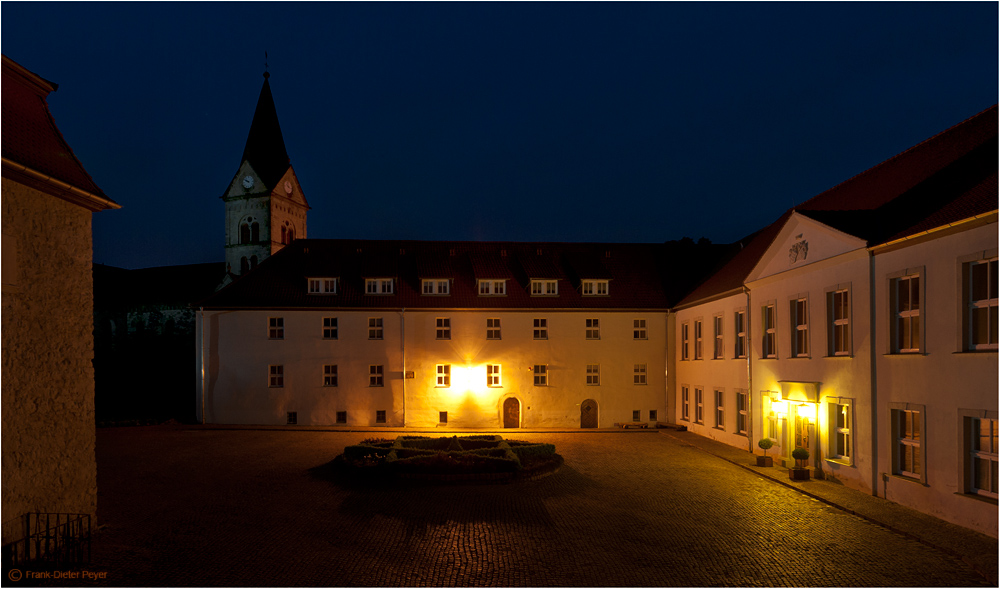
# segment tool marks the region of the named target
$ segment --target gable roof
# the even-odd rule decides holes
[[[745,280],[794,211],[846,233],[864,239],[872,246],[997,210],[997,104],[980,113],[829,189],[787,211],[773,223],[737,243],[739,247],[722,267],[680,301],[679,308],[729,295],[740,290]]]
[[[206,308],[348,308],[551,309],[628,309],[665,310],[690,286],[692,279],[668,260],[676,259],[696,273],[717,250],[711,246],[688,246],[674,242],[661,244],[543,243],[298,239],[256,268],[198,304]],[[580,259],[593,257],[592,266],[599,264],[611,281],[608,296],[585,296],[564,265],[566,259]],[[558,296],[531,296],[529,271],[521,262],[537,257],[539,248],[559,283]],[[308,295],[306,278],[340,278],[337,295]],[[452,279],[449,296],[424,296],[421,291],[422,278]],[[366,295],[364,278],[395,278],[394,295]],[[477,279],[507,279],[506,296],[479,296]],[[390,259],[396,270],[395,274],[373,273],[372,267],[387,269]]]
[[[274,188],[290,166],[290,160],[285,147],[269,82],[269,74],[265,72],[264,79],[240,164],[247,160],[267,188]]]
[[[120,208],[118,204],[108,198],[92,179],[65,140],[55,123],[47,104],[47,95],[57,89],[57,85],[42,78],[3,55],[2,60],[2,141],[3,176],[80,205],[93,211]]]

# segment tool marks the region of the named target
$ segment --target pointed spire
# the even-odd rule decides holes
[[[281,132],[275,106],[268,79],[269,75],[265,68],[264,80],[242,158],[243,161],[249,161],[254,170],[260,175],[263,182],[268,188],[273,188],[287,170],[290,163]]]

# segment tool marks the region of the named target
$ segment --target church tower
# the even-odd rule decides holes
[[[227,272],[231,275],[242,275],[295,239],[307,237],[306,217],[309,207],[290,162],[282,136],[268,79],[270,74],[265,71],[263,84],[239,167],[222,198],[225,204],[226,219],[225,241]]]

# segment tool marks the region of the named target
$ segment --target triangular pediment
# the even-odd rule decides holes
[[[252,196],[264,196],[270,193],[270,187],[266,186],[261,178],[248,161],[244,161],[233,178],[222,198],[226,199],[230,198]]]
[[[271,195],[286,199],[303,206],[308,209],[309,206],[301,187],[291,166],[289,168],[273,188]]]
[[[793,211],[784,225],[748,276],[747,282],[749,282],[798,268],[866,247],[866,241],[833,228],[810,218],[800,213]]]

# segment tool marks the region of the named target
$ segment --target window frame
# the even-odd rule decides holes
[[[973,256],[964,258],[961,269],[962,323],[962,350],[970,352],[993,351],[998,351],[997,332],[997,327],[1000,296],[997,292],[990,293],[989,290],[996,290],[996,283],[998,272],[998,254],[994,252],[982,252]],[[976,334],[975,310],[987,309],[987,326],[986,343],[976,343],[974,338]],[[974,299],[975,293],[974,283],[975,277],[973,268],[979,266],[986,266],[986,298]]]
[[[927,474],[926,462],[927,458],[926,416],[926,406],[921,404],[889,402],[890,434],[889,438],[892,445],[890,450],[892,475],[902,479],[926,484]],[[902,447],[911,448],[919,448],[920,457],[913,457],[912,464],[919,467],[919,472],[904,470],[903,457],[900,451]],[[905,435],[906,431],[900,432],[900,417],[905,417],[906,413],[910,415],[910,423],[915,424],[912,429],[919,437]]]
[[[600,318],[585,318],[585,339],[590,340],[600,340]]]
[[[450,279],[421,279],[421,296],[450,296]]]
[[[647,320],[644,318],[633,318],[633,340],[648,340]]]
[[[761,310],[762,314],[761,331],[762,336],[761,345],[761,359],[777,359],[777,348],[776,305],[773,301],[762,305]]]
[[[322,339],[327,340],[339,340],[339,324],[338,317],[323,317]]]
[[[547,340],[548,338],[547,318],[533,318],[533,340]]]
[[[530,292],[531,296],[558,296],[558,280],[550,279],[531,279]]]
[[[451,366],[450,364],[436,364],[436,383],[435,388],[450,388]]]
[[[486,340],[501,340],[502,338],[501,318],[487,318],[486,335]]]
[[[369,387],[384,387],[384,365],[369,365]]]
[[[506,279],[479,279],[477,282],[477,290],[479,296],[506,296]]]
[[[724,389],[714,388],[715,412],[715,429],[725,431],[725,403],[724,399],[725,395]]]
[[[376,410],[376,416],[375,423],[387,423],[387,414],[386,410]]]
[[[323,365],[323,386],[326,387],[334,388],[339,386],[338,364]]]
[[[284,328],[283,317],[268,317],[268,340],[284,340]]]
[[[689,385],[681,385],[681,413],[680,420],[690,422],[690,389]]]
[[[747,314],[745,309],[735,309],[734,314],[734,358],[739,359],[745,359],[747,356]]]
[[[960,455],[958,476],[961,483],[961,492],[967,495],[979,497],[996,504],[998,499],[998,492],[992,490],[979,487],[977,479],[977,460],[986,460],[989,464],[988,478],[992,486],[998,469],[998,452],[999,454],[997,432],[1000,427],[1000,413],[994,411],[959,409],[959,430],[962,438],[959,445]],[[983,421],[991,421],[993,434],[990,438],[993,445],[992,452],[976,447],[982,438],[980,428]]]
[[[537,364],[532,366],[534,386],[539,387],[544,387],[549,386],[547,364]]]
[[[586,383],[587,386],[600,386],[600,364],[587,364],[585,369]]]
[[[283,388],[284,377],[283,364],[277,365],[269,365],[268,374],[268,388]]]
[[[450,317],[435,317],[435,340],[451,340],[451,330]]]
[[[608,280],[585,279],[581,283],[581,292],[583,296],[608,296],[609,293]]]
[[[700,317],[693,321],[693,333],[694,347],[693,360],[703,360],[703,321]]]
[[[749,436],[750,411],[749,398],[749,392],[744,389],[736,389],[736,434],[744,436]]]
[[[648,385],[648,369],[646,363],[635,363],[633,366],[633,386],[644,386]]]
[[[853,466],[855,453],[854,447],[855,433],[854,398],[829,397],[826,399],[827,407],[827,460]],[[840,425],[838,415],[845,416],[844,425]],[[846,454],[840,451],[842,449],[846,450]]]
[[[377,277],[373,278],[365,278],[365,295],[390,295],[394,294],[394,279],[390,277]]]
[[[337,294],[339,285],[339,278],[335,277],[307,277],[307,292],[311,295],[333,295]]]
[[[487,388],[502,388],[502,364],[487,364]]]
[[[681,325],[681,344],[680,348],[682,361],[686,361],[690,360],[690,322],[683,322]]]
[[[852,310],[853,296],[850,284],[841,284],[826,289],[825,297],[826,301],[827,351],[827,357],[853,357],[853,324]],[[842,347],[838,347],[838,333],[841,340]],[[841,295],[845,300],[841,303],[837,302]]]
[[[371,341],[384,340],[384,324],[383,317],[368,317],[368,339]]]
[[[701,425],[704,425],[704,391],[703,387],[694,386],[695,406],[695,410],[694,423]]]
[[[714,347],[713,350],[713,359],[724,359],[724,318],[722,313],[719,313],[713,316]]]
[[[889,354],[905,355],[912,354],[918,355],[923,354],[926,349],[926,315],[924,307],[926,300],[926,279],[925,268],[921,266],[900,271],[888,275],[889,333]],[[909,298],[916,294],[918,308],[900,309],[899,290],[900,285],[905,282],[909,284],[907,289]],[[910,341],[911,347],[902,347],[900,339],[904,321],[910,324]],[[915,324],[919,332],[918,337],[913,338],[913,328]],[[913,287],[913,280],[917,280],[917,285]]]
[[[335,424],[347,424],[348,415],[348,411],[336,411],[335,420]]]
[[[789,302],[790,335],[791,347],[791,358],[810,358],[809,311],[809,296],[804,294],[793,297]]]

